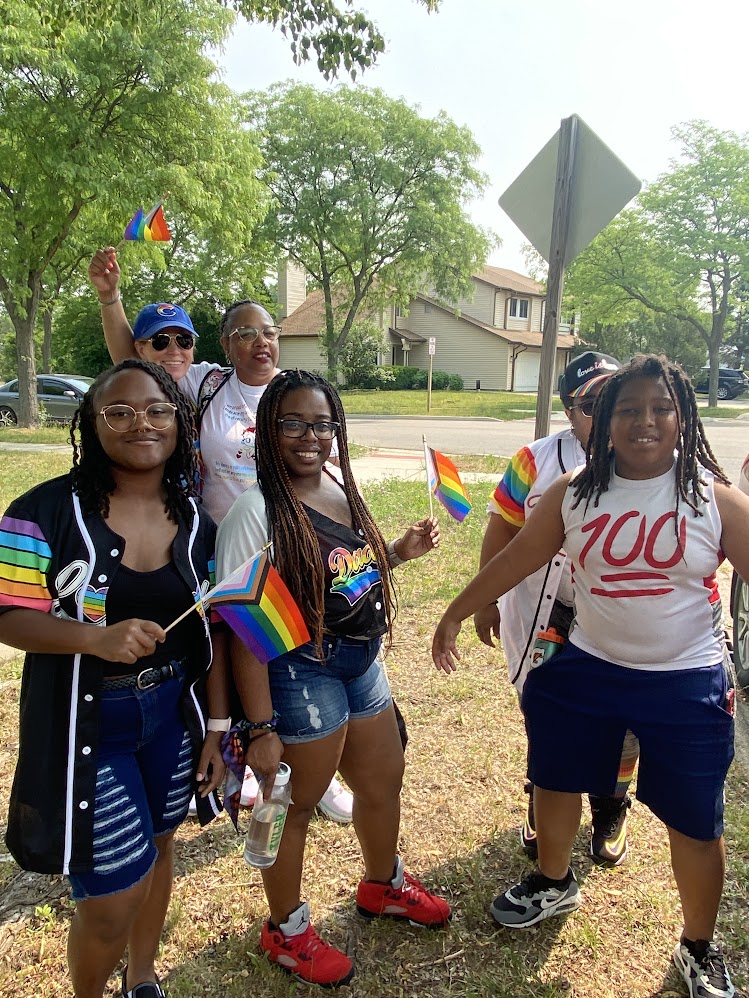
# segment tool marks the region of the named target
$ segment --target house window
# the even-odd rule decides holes
[[[425,313],[431,313],[432,311],[432,306],[429,302],[424,304],[424,309]]]
[[[509,312],[511,318],[527,319],[529,312],[529,300],[522,298],[511,298]]]

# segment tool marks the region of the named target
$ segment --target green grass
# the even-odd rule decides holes
[[[386,391],[372,390],[368,391],[342,391],[341,396],[347,415],[422,415],[468,417],[488,417],[506,420],[529,418],[535,415],[536,395],[505,392],[441,391],[432,393],[431,413],[427,413],[427,391]],[[551,401],[554,411],[562,411],[561,402],[556,398]]]
[[[685,992],[668,962],[682,923],[669,865],[666,832],[641,803],[630,812],[630,860],[613,872],[594,867],[587,854],[589,813],[586,803],[573,861],[583,888],[584,908],[566,920],[551,920],[523,933],[500,930],[487,915],[490,899],[530,871],[517,843],[517,830],[524,812],[523,774],[526,750],[522,721],[500,652],[482,646],[468,623],[459,638],[463,659],[452,677],[436,673],[429,656],[430,637],[446,601],[474,575],[484,523],[483,509],[491,484],[470,486],[475,509],[460,526],[437,507],[443,535],[440,551],[397,569],[399,617],[387,662],[393,690],[408,723],[410,737],[403,794],[400,850],[409,869],[450,900],[455,916],[447,931],[429,933],[386,922],[366,923],[355,914],[354,893],[362,869],[354,829],[315,817],[310,826],[303,885],[319,932],[352,955],[358,969],[345,998],[591,998],[677,998]],[[227,820],[221,818],[203,831],[190,820],[177,832],[175,888],[158,962],[159,972],[171,998],[220,994],[229,998],[299,998],[300,988],[258,956],[257,941],[265,907],[259,874],[242,864],[239,841]],[[65,966],[65,943],[72,910],[63,879],[23,874],[4,856],[0,860],[0,998],[66,998],[71,994]],[[746,916],[746,886],[749,875],[749,789],[744,774],[734,766],[727,784],[728,873],[719,926],[736,986],[749,985],[749,938]],[[365,486],[365,496],[387,539],[427,512],[423,484],[392,481]],[[0,819],[4,822],[17,749],[17,716],[21,658],[0,666]],[[30,454],[25,468],[9,467],[0,504],[50,473],[49,455]],[[113,976],[106,998],[118,995]]]

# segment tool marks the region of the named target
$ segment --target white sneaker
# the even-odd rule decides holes
[[[251,768],[246,766],[243,783],[240,796],[240,806],[249,807],[253,805],[259,790],[258,782]]]
[[[324,815],[337,822],[348,823],[352,821],[352,810],[353,798],[351,793],[334,776],[318,805]]]

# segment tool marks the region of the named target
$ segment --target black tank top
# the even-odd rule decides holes
[[[153,621],[165,628],[194,602],[192,593],[181,577],[172,561],[153,572],[137,572],[120,563],[106,598],[107,626],[131,618],[136,618]],[[102,678],[140,673],[144,669],[157,668],[171,661],[187,658],[195,649],[202,647],[202,622],[198,611],[194,611],[167,633],[165,643],[157,645],[154,654],[141,658],[133,667],[92,657],[100,667]]]

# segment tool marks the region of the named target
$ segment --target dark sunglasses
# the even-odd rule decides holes
[[[571,410],[579,409],[585,417],[592,417],[597,400],[593,399],[581,403],[577,405],[572,405],[568,407]]]
[[[148,341],[156,352],[161,352],[167,349],[173,338],[181,349],[188,350],[194,348],[195,337],[188,333],[181,333],[171,334],[164,332],[160,332],[151,337]]]

